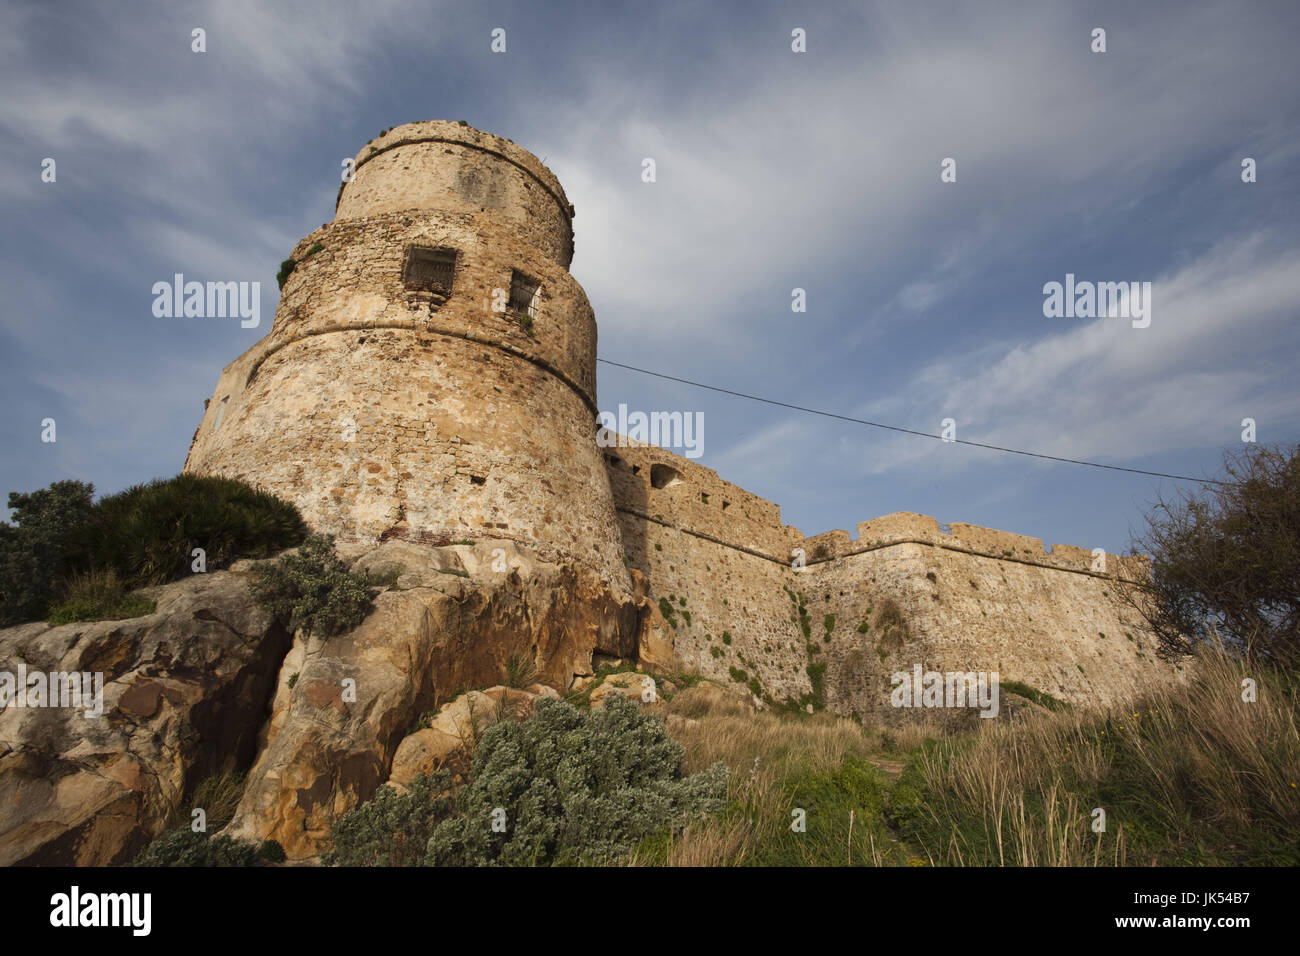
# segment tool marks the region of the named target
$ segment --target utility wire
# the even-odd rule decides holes
[[[1144,470],[1056,456],[961,439],[945,439],[941,436],[903,427],[880,423],[761,397],[668,375],[605,359],[597,358],[598,362],[656,377],[749,400],[821,416],[902,433],[991,450],[1047,460],[1144,475],[1226,486],[1228,482]]]

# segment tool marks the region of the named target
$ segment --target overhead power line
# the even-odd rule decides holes
[[[640,368],[626,364],[598,358],[598,362],[640,373],[749,400],[820,416],[921,437],[1040,459],[1150,476],[1202,483],[1225,485],[1229,483],[1212,479],[1164,473],[1051,455],[961,439],[946,439],[941,436],[917,430],[867,420],[766,398]]]

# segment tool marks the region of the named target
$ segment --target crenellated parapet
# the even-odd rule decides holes
[[[1069,545],[1056,545],[1046,550],[1042,539],[961,522],[942,525],[932,516],[901,511],[858,523],[856,537],[841,528],[805,537],[794,527],[782,524],[778,506],[718,477],[717,472],[662,448],[617,436],[618,446],[604,449],[606,467],[617,508],[671,528],[766,557],[777,563],[791,564],[800,549],[809,568],[829,564],[846,557],[903,544],[920,544],[992,558],[1099,576],[1131,578],[1147,574],[1145,557],[1115,555]]]
[[[803,538],[798,529],[782,524],[779,506],[718,477],[717,472],[659,447],[619,436],[609,439],[617,443],[602,449],[617,508],[656,523],[766,557],[781,564],[789,563],[791,551]]]
[[[807,538],[803,543],[810,564],[822,563],[901,544],[921,544],[998,559],[1102,576],[1133,579],[1148,574],[1149,560],[1144,556],[1124,556],[1067,545],[1053,545],[1050,551],[1045,548],[1041,539],[960,522],[942,525],[931,516],[908,512],[899,512],[858,523],[856,539],[845,530],[834,530]]]

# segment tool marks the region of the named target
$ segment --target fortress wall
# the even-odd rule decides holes
[[[909,512],[900,512],[858,523],[856,539],[843,530],[829,531],[806,539],[803,544],[810,564],[835,560],[891,545],[913,542],[1047,567],[1101,574],[1113,578],[1117,576],[1130,580],[1148,573],[1148,559],[1144,556],[1105,555],[1104,570],[1093,572],[1094,557],[1090,549],[1055,544],[1050,552],[1045,549],[1041,539],[958,522],[944,528],[933,517]]]
[[[668,525],[620,510],[618,518],[630,566],[646,576],[652,600],[673,606],[675,652],[684,668],[724,682],[732,680],[730,668],[735,667],[758,679],[762,691],[774,699],[799,698],[809,690],[804,642],[784,586],[793,583],[794,572],[785,565],[702,538]]]
[[[792,546],[803,538],[797,529],[782,525],[778,506],[718,477],[715,471],[656,446],[639,444],[602,448],[616,503],[653,519],[771,557],[780,562],[790,563]]]
[[[840,713],[889,714],[890,675],[919,663],[928,671],[998,671],[1003,681],[1017,680],[1074,704],[1110,704],[1127,699],[1155,683],[1177,676],[1174,668],[1157,660],[1154,641],[1135,612],[1118,600],[1114,578],[982,556],[921,544],[898,544],[816,566],[807,583],[809,609],[829,607],[837,617],[835,631],[826,654],[828,706]],[[881,611],[893,601],[906,628],[886,628]],[[869,626],[864,634],[857,629],[864,620]]]
[[[870,544],[874,542],[887,543],[897,540],[910,539],[918,539],[937,542],[941,533],[937,521],[931,516],[908,512],[898,512],[861,522],[857,526],[857,539],[860,545]]]
[[[738,518],[720,523],[698,495],[705,488],[711,506],[722,483],[714,472],[655,447],[604,449],[629,565],[645,573],[653,598],[686,599],[692,625],[679,618],[675,634],[682,661],[707,675],[725,679],[732,665],[758,675],[764,691],[773,699],[798,698],[809,692],[808,665],[825,665],[825,702],[834,711],[888,719],[901,717],[889,705],[890,675],[920,662],[925,669],[994,671],[1074,703],[1112,703],[1170,675],[1139,618],[1117,599],[1115,575],[1141,567],[1143,559],[1108,556],[1106,574],[1093,574],[1091,550],[1060,545],[1047,554],[1039,539],[958,523],[945,533],[933,517],[912,513],[891,514],[859,524],[857,539],[840,529],[800,540],[797,529],[779,525],[779,511],[729,485],[728,496],[747,505]],[[680,482],[656,489],[645,477],[654,463],[677,468]],[[795,547],[805,548],[809,567],[798,574],[779,558]],[[731,633],[734,642],[722,658],[712,652],[723,629]],[[893,602],[899,622],[885,631],[882,611]],[[806,636],[791,593],[803,599],[809,632]],[[776,515],[776,521],[766,525],[751,518]],[[761,557],[740,550],[758,543]]]
[[[1007,557],[1039,558],[1047,555],[1041,539],[1005,532],[964,523],[955,522],[950,524],[952,536],[957,545],[975,551]]]
[[[630,445],[603,449],[629,566],[645,574],[653,601],[666,600],[674,609],[676,653],[684,666],[723,681],[730,680],[732,666],[759,680],[762,691],[774,699],[799,698],[809,691],[804,641],[785,588],[796,580],[789,557],[792,542],[800,539],[797,529],[781,526],[778,507],[718,477],[716,472],[654,446]],[[658,472],[658,480],[671,482],[657,489],[652,480],[656,466],[674,469],[672,473]]]

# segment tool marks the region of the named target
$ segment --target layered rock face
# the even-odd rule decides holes
[[[0,631],[0,671],[102,675],[102,707],[52,706],[0,708],[0,865],[99,865],[125,862],[158,831],[200,780],[247,764],[256,753],[257,739],[289,636],[271,625],[249,599],[243,573],[216,572],[145,592],[157,599],[156,613],[135,619],[52,626],[36,623]]]
[[[395,588],[378,596],[373,612],[352,633],[296,644],[283,666],[265,745],[249,775],[247,789],[228,833],[247,840],[277,839],[291,859],[313,856],[328,844],[329,828],[337,816],[370,797],[389,776],[396,750],[419,719],[468,689],[497,685],[513,669],[526,668],[534,682],[566,690],[576,675],[590,674],[592,653],[634,658],[646,601],[615,592],[585,566],[547,564],[505,540],[432,550],[404,542],[389,542],[359,559],[355,567],[379,571],[396,566],[404,568]]]
[[[246,789],[227,833],[252,841],[278,839],[292,860],[312,857],[328,847],[330,827],[337,816],[370,797],[390,777],[397,748],[425,717],[469,688],[488,687],[514,675],[560,690],[592,671],[593,654],[636,660],[644,642],[647,668],[672,658],[671,634],[643,595],[616,589],[582,563],[555,564],[507,539],[482,539],[472,546],[428,547],[398,540],[363,549],[351,560],[354,571],[396,576],[397,584],[378,593],[366,619],[351,632],[328,638],[292,638],[269,624],[248,595],[249,562],[147,591],[158,600],[155,614],[133,619],[59,626],[31,624],[0,631],[0,671],[102,673],[102,717],[86,716],[87,706],[0,709],[0,864],[105,864],[126,862],[185,808],[198,783],[218,773],[248,769]]]

